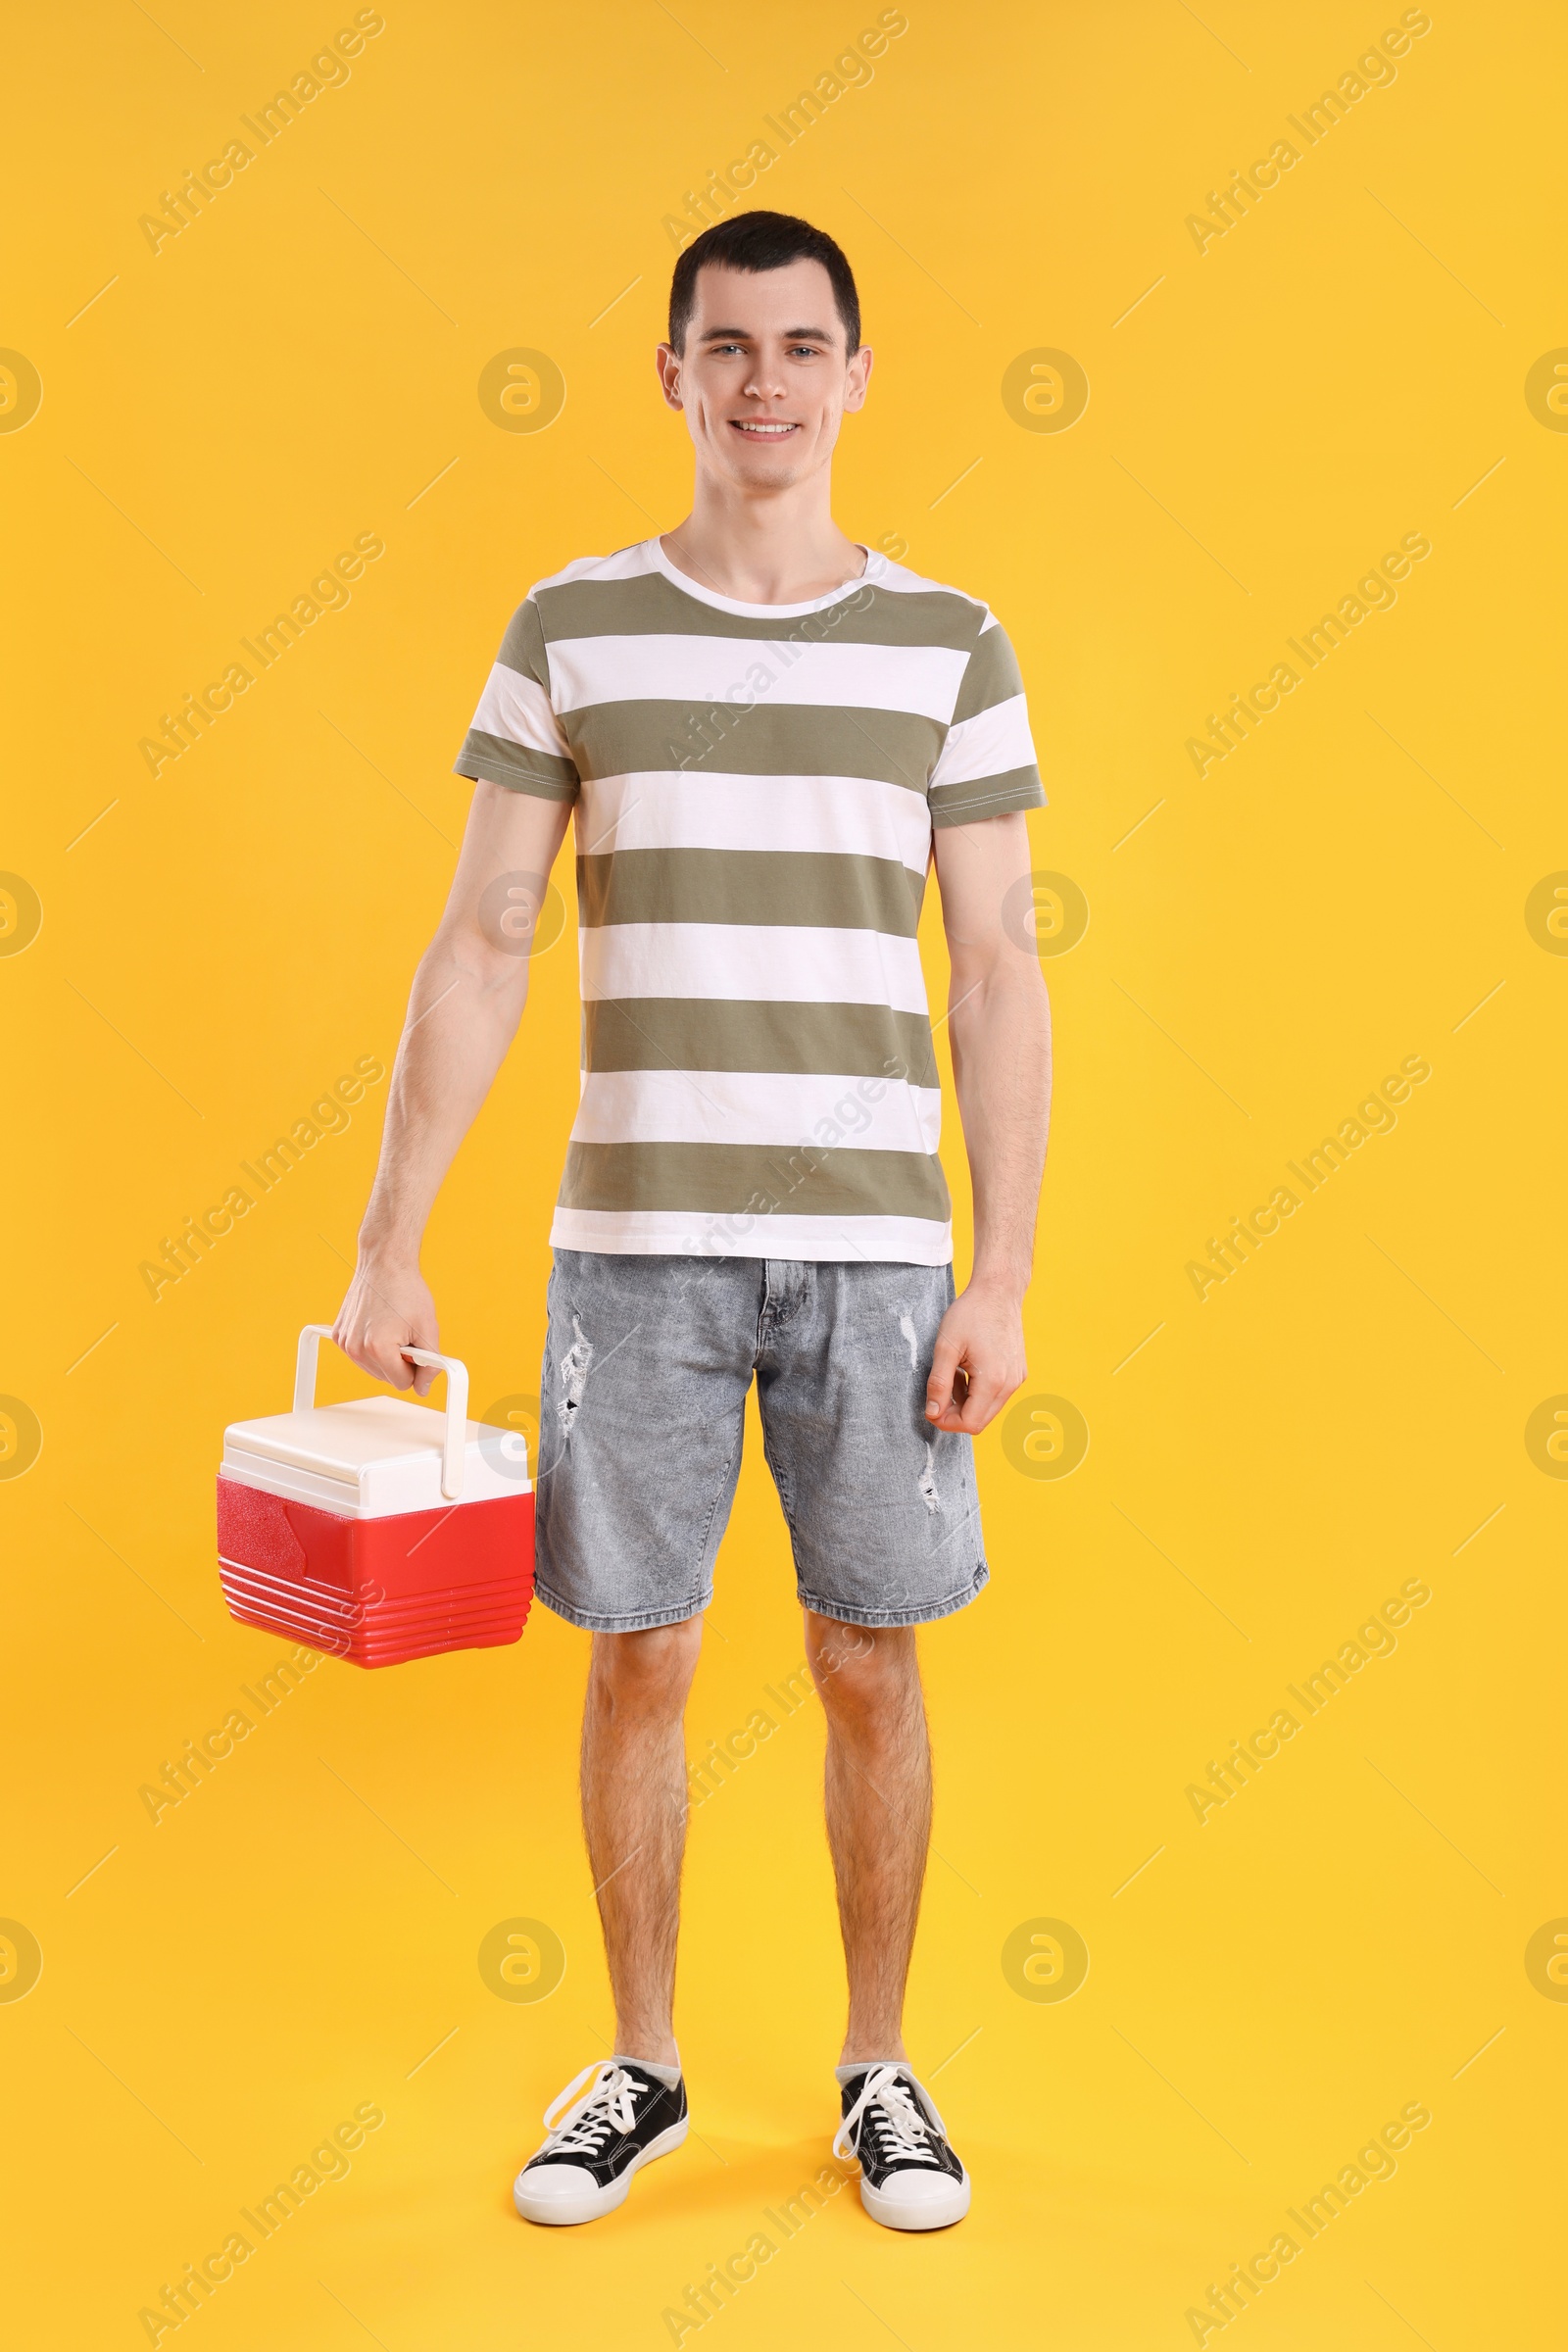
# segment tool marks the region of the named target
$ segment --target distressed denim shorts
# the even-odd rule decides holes
[[[745,1398],[756,1374],[765,1452],[792,1539],[800,1602],[828,1618],[871,1628],[937,1620],[966,1605],[987,1583],[970,1438],[932,1430],[923,1409],[936,1330],[955,1294],[951,1267],[557,1250],[549,1289],[536,1484],[537,1597],[569,1623],[598,1632],[637,1631],[686,1620],[710,1603],[714,1560],[731,1509],[742,1453]]]

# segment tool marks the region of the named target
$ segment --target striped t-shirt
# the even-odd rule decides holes
[[[871,553],[862,577],[804,605],[748,604],[716,594],[674,567],[657,536],[607,558],[584,558],[537,584],[512,618],[455,771],[575,807],[582,1021],[582,1093],[550,1239],[577,1250],[946,1264],[952,1258],[951,1204],[938,1153],[941,1099],[916,936],[934,829],[1044,805],[1018,666],[1006,635],[982,603]]]

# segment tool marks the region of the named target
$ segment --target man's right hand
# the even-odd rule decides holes
[[[407,1358],[407,1349],[439,1350],[438,1326],[433,1298],[416,1263],[393,1265],[362,1258],[333,1327],[333,1342],[362,1369],[374,1378],[423,1397],[438,1375],[433,1367],[413,1365]]]

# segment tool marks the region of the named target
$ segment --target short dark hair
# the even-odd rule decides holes
[[[853,358],[860,347],[860,309],[853,271],[843,251],[829,235],[800,218],[763,210],[750,210],[708,227],[678,256],[672,278],[669,314],[669,343],[680,355],[696,306],[698,272],[707,264],[757,273],[782,268],[801,258],[820,262],[829,277],[838,314],[845,330],[847,357]]]

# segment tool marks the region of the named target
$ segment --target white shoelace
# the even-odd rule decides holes
[[[636,2102],[648,2087],[610,2060],[586,2067],[547,2108],[542,2119],[548,2135],[542,2154],[583,2154],[595,2159],[610,2136],[628,2132],[636,2122]],[[597,2079],[579,2100],[577,2094],[592,2076]]]
[[[900,2069],[890,2064],[870,2069],[857,2100],[845,2116],[833,2144],[834,2157],[855,2155],[852,2129],[864,2115],[864,2130],[875,2133],[878,2159],[886,2165],[940,2164],[940,2158],[931,2144],[932,2131],[900,2076]],[[945,2135],[945,2127],[933,2104],[931,2111],[937,2130]]]

